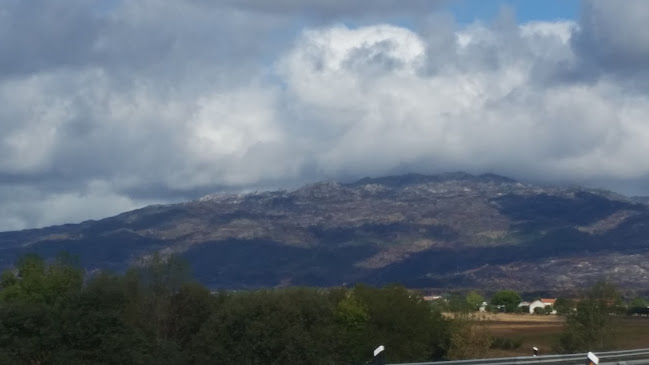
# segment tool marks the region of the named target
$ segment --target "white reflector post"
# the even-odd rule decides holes
[[[591,352],[588,352],[587,357],[590,363],[596,365],[599,363],[599,360],[597,356]]]
[[[378,354],[379,354],[385,350],[384,346],[382,345],[378,347],[374,350],[374,352],[373,353],[375,358]]]

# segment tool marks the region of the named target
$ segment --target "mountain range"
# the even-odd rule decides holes
[[[239,289],[296,285],[323,286],[351,285],[358,282],[379,285],[396,282],[415,288],[465,288],[535,290],[572,290],[586,286],[599,279],[607,279],[623,287],[647,290],[649,286],[649,207],[646,198],[629,198],[609,191],[579,187],[539,186],[492,174],[449,173],[437,175],[410,174],[377,178],[365,178],[352,183],[322,182],[287,191],[275,191],[234,194],[216,194],[186,203],[150,206],[101,220],[36,229],[0,233],[0,268],[9,268],[21,254],[32,252],[51,258],[63,250],[77,256],[88,272],[99,269],[121,271],[154,252],[181,254],[188,260],[197,279],[211,288]]]

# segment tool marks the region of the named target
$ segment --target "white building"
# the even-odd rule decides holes
[[[487,302],[483,302],[480,306],[479,308],[479,312],[486,312],[486,307],[487,309],[488,304]]]
[[[537,308],[544,308],[548,306],[554,306],[556,299],[551,299],[541,298],[543,299],[536,300],[529,304],[529,312],[530,314],[534,314],[534,309]],[[556,310],[553,309],[552,314],[556,314]]]

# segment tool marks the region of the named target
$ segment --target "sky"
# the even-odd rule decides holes
[[[649,0],[566,0],[174,0],[4,0],[0,8],[0,232],[102,218],[147,205],[185,201],[220,192],[289,189],[322,180],[351,181],[358,178],[411,172],[428,174],[455,171],[500,174],[531,183],[588,185],[631,195],[649,194]]]

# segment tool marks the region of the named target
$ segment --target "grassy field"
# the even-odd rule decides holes
[[[519,348],[511,350],[491,349],[487,357],[528,356],[532,354],[532,347],[537,346],[542,354],[551,354],[553,345],[557,340],[562,331],[564,320],[562,316],[548,315],[506,314],[501,313],[497,314],[480,315],[480,325],[484,326],[484,330],[494,336],[505,338],[523,340]],[[616,322],[617,326],[616,337],[618,341],[617,345],[619,349],[649,348],[649,318],[620,317]]]

